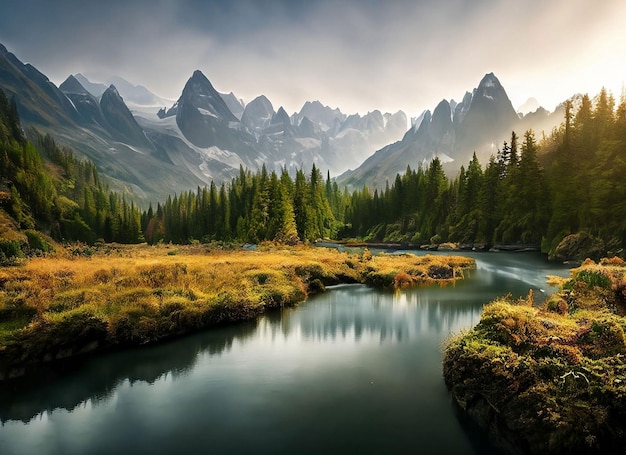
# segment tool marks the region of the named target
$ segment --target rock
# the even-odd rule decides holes
[[[592,236],[585,232],[581,232],[574,234],[568,235],[559,243],[550,259],[554,259],[562,261],[570,261],[581,262],[588,258],[598,261],[606,252],[605,244],[603,240]]]

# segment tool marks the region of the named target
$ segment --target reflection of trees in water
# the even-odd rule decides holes
[[[272,324],[269,330],[273,338],[281,334],[287,340],[293,335],[301,335],[304,339],[316,341],[325,341],[341,339],[353,339],[358,342],[364,337],[377,338],[381,343],[387,341],[402,341],[413,335],[431,335],[446,336],[450,333],[472,325],[478,320],[482,304],[468,305],[468,300],[462,295],[455,297],[455,289],[438,288],[416,289],[398,293],[381,292],[364,287],[337,288],[307,303],[306,307],[295,310],[285,310],[281,319]]]
[[[56,409],[65,409],[70,411],[87,402],[97,403],[109,401],[118,387],[127,380],[131,383],[140,382],[152,384],[159,379],[168,375],[175,378],[185,375],[194,368],[199,354],[219,355],[230,349],[235,341],[244,342],[256,334],[257,321],[248,321],[236,325],[213,329],[209,331],[158,345],[124,351],[101,356],[78,363],[68,364],[65,374],[60,377],[42,376],[24,383],[5,385],[0,389],[0,421],[19,420],[26,423],[45,411],[50,412]]]
[[[301,338],[310,341],[377,339],[381,342],[400,342],[412,336],[433,335],[442,338],[476,322],[484,299],[476,296],[477,305],[467,303],[472,301],[472,286],[457,285],[453,288],[420,288],[395,293],[378,291],[364,286],[348,286],[330,290],[299,307],[269,312],[258,320],[215,329],[158,345],[103,355],[78,364],[69,365],[65,375],[53,379],[44,377],[30,384],[0,388],[0,421],[17,420],[27,422],[43,412],[58,409],[72,410],[89,401],[93,403],[106,402],[113,397],[118,386],[127,381],[152,383],[168,375],[173,379],[185,375],[195,367],[199,354],[215,356],[230,350],[235,342],[241,343],[279,339],[295,343]]]

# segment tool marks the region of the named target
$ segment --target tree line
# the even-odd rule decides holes
[[[626,99],[622,98],[617,109],[613,98],[604,88],[594,100],[587,95],[565,102],[565,121],[538,145],[533,131],[527,131],[521,141],[514,131],[509,141],[483,166],[475,155],[454,179],[446,178],[440,160],[434,159],[426,168],[410,169],[381,191],[365,188],[353,192],[346,210],[344,234],[376,240],[420,244],[446,242],[490,245],[497,244],[523,244],[539,246],[543,252],[553,253],[558,244],[569,234],[583,232],[602,240],[608,250],[621,251],[626,245],[626,167]]]
[[[617,250],[626,244],[626,222],[623,217],[626,201],[626,103],[623,98],[617,107],[612,95],[603,90],[594,100],[586,95],[565,103],[565,118],[560,128],[538,143],[532,131],[527,131],[520,139],[515,132],[484,165],[475,155],[453,178],[447,177],[439,159],[435,158],[426,166],[410,167],[383,189],[340,190],[328,173],[325,178],[315,165],[308,174],[300,168],[293,177],[284,169],[279,172],[269,171],[264,166],[256,173],[242,168],[230,182],[210,185],[174,195],[142,212],[133,202],[111,191],[101,180],[93,163],[79,159],[68,149],[59,147],[50,136],[36,135],[35,145],[25,140],[14,104],[0,93],[0,205],[26,229],[38,228],[58,239],[72,241],[161,242],[186,243],[197,241],[259,242],[266,240],[287,243],[325,239],[350,238],[404,243],[417,245],[450,241],[475,245],[512,244],[540,245],[543,251],[550,253],[567,234],[583,231],[604,240],[608,248]]]
[[[314,164],[308,176],[300,168],[293,179],[284,168],[279,174],[274,171],[268,172],[264,164],[259,172],[253,173],[240,167],[239,174],[228,184],[223,183],[219,188],[212,182],[209,186],[170,197],[162,204],[158,203],[155,210],[151,205],[141,218],[147,242],[154,243],[161,241],[177,243],[185,243],[195,240],[206,242],[217,240],[250,242],[254,243],[267,240],[290,244],[324,238],[335,238],[343,223],[343,204],[347,199],[346,193],[340,193],[336,182],[331,181],[330,176],[324,179],[319,169]]]
[[[70,149],[59,147],[51,137],[34,132],[34,143],[27,140],[21,127],[15,104],[0,89],[0,205],[18,224],[21,230],[39,230],[60,241],[81,241],[93,244],[98,238],[110,242],[134,243],[144,241],[141,225],[141,213],[134,203],[111,191],[101,180],[94,164],[87,160],[79,160]]]

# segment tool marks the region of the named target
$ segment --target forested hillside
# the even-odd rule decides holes
[[[210,186],[172,196],[141,214],[133,203],[108,190],[91,162],[78,160],[70,150],[59,148],[49,136],[39,136],[35,145],[25,141],[14,104],[0,93],[0,206],[25,230],[37,229],[58,240],[94,242],[98,239],[127,243],[144,241],[181,243],[215,241],[259,242],[266,240],[288,243],[321,239],[353,238],[418,245],[451,242],[482,247],[498,244],[516,244],[540,247],[545,252],[553,255],[567,235],[581,233],[602,252],[620,253],[626,243],[626,222],[622,215],[626,206],[626,103],[623,98],[617,108],[611,95],[604,90],[593,100],[586,95],[578,100],[576,110],[571,101],[566,102],[564,123],[548,137],[538,142],[531,130],[520,137],[514,132],[487,164],[480,163],[476,156],[453,178],[447,177],[439,160],[435,159],[426,167],[407,165],[407,170],[382,190],[365,188],[349,193],[314,166],[309,173],[298,169],[294,179],[285,169],[279,174],[264,167],[256,173],[240,168],[239,175],[228,184]]]
[[[93,162],[78,160],[70,149],[62,149],[48,136],[38,135],[35,144],[27,141],[21,128],[14,100],[9,100],[0,90],[0,208],[14,220],[18,228],[27,233],[29,247],[50,248],[41,246],[42,239],[35,230],[42,232],[59,241],[76,241],[93,242],[98,239],[131,243],[144,240],[140,228],[140,213],[133,203],[110,191],[100,180]],[[20,245],[18,239],[4,240],[4,248],[13,252],[24,249],[27,245]]]
[[[379,240],[420,244],[448,241],[472,244],[512,244],[541,245],[543,252],[554,253],[560,242],[570,234],[583,232],[601,245],[600,249],[620,253],[626,243],[626,222],[624,216],[626,205],[626,102],[623,98],[616,110],[613,97],[604,90],[593,100],[583,95],[576,113],[571,101],[567,101],[565,118],[561,127],[538,144],[531,130],[520,139],[514,131],[509,143],[505,142],[494,158],[484,165],[474,157],[455,179],[447,179],[438,160],[432,161],[427,168],[410,169],[382,191],[365,189],[353,193],[346,212],[347,235]]]

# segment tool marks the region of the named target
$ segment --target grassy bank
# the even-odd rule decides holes
[[[484,307],[481,319],[475,328],[451,340],[446,349],[444,363],[444,377],[454,399],[473,420],[490,432],[495,441],[510,452],[531,453],[622,453],[626,439],[626,346],[624,335],[626,328],[626,268],[622,259],[612,259],[596,264],[588,259],[580,268],[572,269],[570,279],[560,281],[560,291],[549,298],[541,309],[532,307],[532,298],[515,301],[501,298]]]
[[[52,257],[34,258],[19,266],[0,268],[0,379],[24,375],[31,366],[110,348],[150,343],[220,324],[252,319],[268,309],[292,306],[330,285],[342,283],[367,283],[375,286],[395,288],[462,278],[462,269],[473,266],[473,260],[458,257],[370,255],[368,251],[356,254],[342,253],[332,249],[297,247],[260,247],[253,251],[212,249],[200,245],[184,247],[160,246],[119,246],[105,245],[95,250],[74,248]]]

